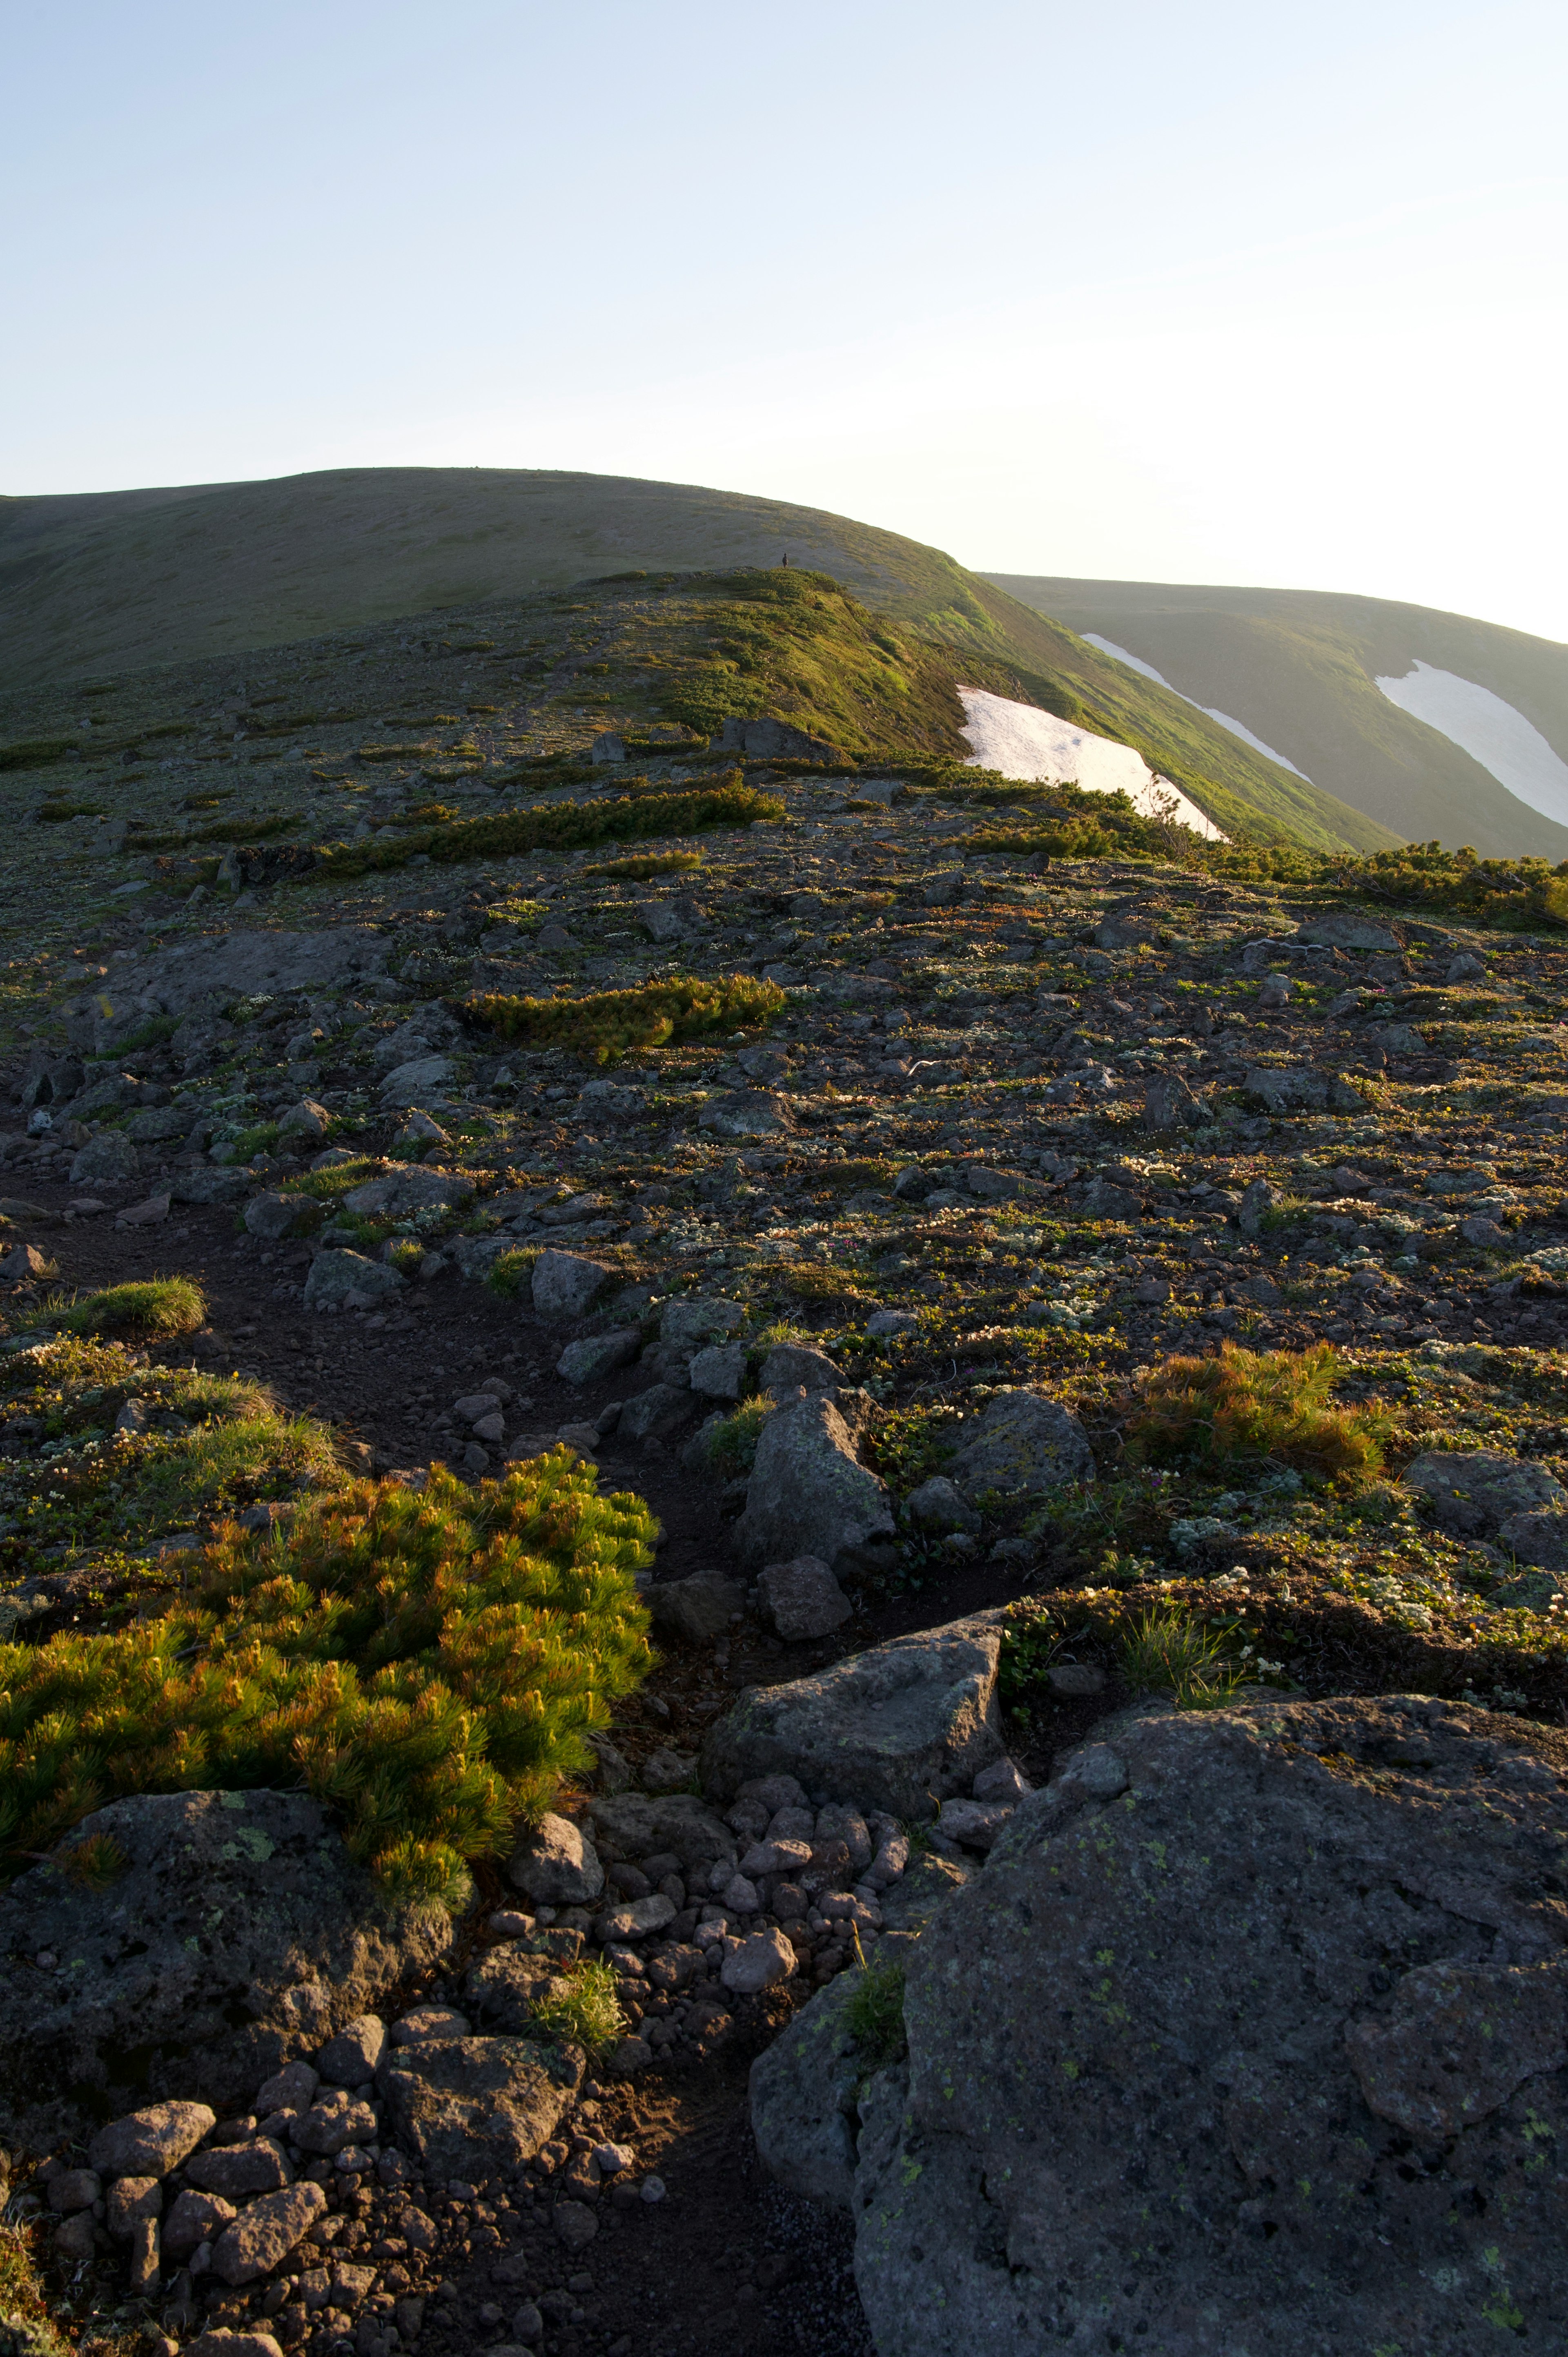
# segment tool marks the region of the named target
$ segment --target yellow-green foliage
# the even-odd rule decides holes
[[[171,1338],[197,1330],[206,1322],[206,1303],[199,1285],[187,1276],[123,1283],[70,1300],[52,1300],[26,1314],[19,1325],[86,1337],[132,1331]]]
[[[651,1562],[656,1523],[635,1495],[597,1496],[594,1470],[558,1448],[474,1490],[438,1471],[420,1493],[392,1481],[358,1483],[310,1507],[281,1535],[246,1534],[231,1524],[200,1557],[185,1599],[163,1615],[118,1632],[0,1648],[0,1836],[13,1873],[107,1801],[132,1792],[301,1786],[338,1811],[349,1849],[395,1894],[452,1900],[467,1886],[467,1862],[504,1850],[519,1822],[542,1811],[561,1773],[590,1764],[584,1738],[645,1674],[650,1658],[633,1574]]]
[[[739,974],[703,980],[690,976],[674,977],[629,989],[593,994],[576,999],[487,995],[467,1001],[463,1011],[468,1020],[489,1027],[506,1040],[575,1051],[585,1060],[603,1064],[628,1052],[718,1030],[727,1032],[766,1022],[787,1004],[786,994],[776,985]]]
[[[703,854],[699,851],[681,851],[640,856],[590,866],[583,871],[588,876],[618,880],[645,880],[660,875],[694,870],[703,865]]]
[[[543,2000],[532,2008],[534,2019],[547,2035],[585,2047],[591,2052],[602,2051],[623,2035],[626,2026],[618,1997],[615,1970],[604,1961],[590,1961],[575,1966],[567,1976],[570,1985],[555,1996]]]
[[[1169,1691],[1180,1708],[1213,1707],[1231,1699],[1247,1679],[1246,1669],[1235,1653],[1233,1638],[1229,1631],[1211,1630],[1174,1607],[1150,1610],[1130,1629],[1118,1646],[1119,1665],[1126,1684],[1133,1691]]]
[[[1469,845],[1450,851],[1435,841],[1376,854],[1355,865],[1352,878],[1366,898],[1441,909],[1510,928],[1568,924],[1568,861],[1554,866],[1542,857],[1478,858]]]
[[[1331,1394],[1343,1372],[1333,1346],[1322,1343],[1301,1352],[1254,1353],[1227,1343],[1214,1358],[1171,1358],[1148,1374],[1127,1426],[1130,1461],[1208,1460],[1219,1464],[1269,1457],[1319,1476],[1359,1483],[1370,1480],[1380,1469],[1393,1421],[1384,1409],[1333,1404]]]
[[[711,787],[673,794],[629,793],[601,801],[543,805],[456,823],[409,829],[394,840],[326,848],[310,872],[316,876],[349,877],[403,866],[417,853],[444,864],[549,849],[567,849],[614,841],[685,834],[779,820],[786,814],[780,802],[745,785],[737,770]]]

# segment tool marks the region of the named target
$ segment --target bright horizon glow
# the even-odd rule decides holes
[[[159,0],[136,12],[86,0],[74,10],[18,13],[8,27],[5,299],[11,362],[0,389],[0,490],[16,495],[245,479],[358,465],[553,468],[687,482],[797,501],[901,532],[988,571],[1348,591],[1415,602],[1568,640],[1561,432],[1565,187],[1559,114],[1568,19],[1541,0],[1389,0],[1375,11],[1333,0],[1307,18],[1213,0],[1181,14],[1134,0],[1113,16],[998,0],[969,16],[955,57],[950,13],[922,0],[806,0],[785,16],[686,0],[654,14],[612,0],[565,12],[529,0],[311,0],[226,14]]]

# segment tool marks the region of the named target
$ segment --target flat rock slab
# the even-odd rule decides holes
[[[909,1963],[904,2008],[909,2060],[874,2079],[858,2104],[856,2278],[875,2341],[887,2357],[953,2357],[977,2350],[1150,2347],[1201,2357],[1418,2349],[1423,2357],[1468,2357],[1505,2332],[1555,2346],[1568,2294],[1568,1945],[1557,1887],[1568,1825],[1568,1738],[1419,1695],[1311,1702],[1268,1697],[1215,1713],[1133,1712],[1105,1721],[1046,1790],[1022,1800],[983,1871],[939,1910]]]
[[[485,2181],[498,2172],[524,2167],[552,2136],[581,2084],[584,2065],[580,2052],[526,2039],[504,2036],[423,2040],[397,2050],[377,2075],[396,2134],[431,2178]]]
[[[700,1760],[704,1788],[727,1799],[753,1779],[781,1773],[862,1807],[875,1806],[906,1819],[929,1820],[935,1814],[934,1798],[968,1792],[975,1775],[1005,1755],[996,1695],[1001,1613],[991,1612],[892,1641],[789,1684],[745,1689],[733,1711],[709,1729]]]
[[[353,1863],[320,1805],[303,1794],[260,1791],[138,1795],[93,1813],[58,1848],[57,1858],[94,1835],[113,1839],[127,1865],[102,1892],[43,1866],[20,1876],[0,1898],[0,2134],[29,2147],[77,2126],[77,2104],[128,2110],[139,2095],[208,2103],[221,2115],[245,2108],[263,2080],[290,2055],[314,2048],[402,1980],[441,1958],[452,1931],[440,1910],[390,1908],[367,1872]],[[43,1974],[30,1961],[43,1949],[70,1960],[70,1970]]]
[[[210,997],[225,1003],[263,994],[276,997],[301,989],[342,986],[384,972],[389,945],[386,936],[369,927],[339,927],[318,932],[245,931],[213,937],[166,952],[130,968],[113,982],[114,996],[132,1007],[142,997],[154,996],[168,1015],[184,1014]]]
[[[599,1796],[589,1802],[588,1813],[596,1834],[617,1845],[628,1858],[670,1852],[679,1858],[682,1867],[736,1858],[736,1838],[721,1818],[694,1794],[673,1792],[657,1796],[628,1792]]]

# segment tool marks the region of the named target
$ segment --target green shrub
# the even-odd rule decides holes
[[[600,2053],[618,2040],[627,2027],[618,1998],[615,1971],[607,1963],[598,1960],[582,1963],[571,1970],[569,1988],[533,2007],[533,2018],[547,2036],[585,2047],[591,2053]]]
[[[323,851],[311,874],[347,877],[402,866],[417,853],[442,864],[520,854],[548,848],[565,849],[619,840],[685,834],[779,820],[786,814],[782,802],[745,785],[737,770],[713,787],[675,794],[624,794],[599,802],[544,805],[450,823],[408,830],[396,840],[335,845]]]
[[[78,750],[76,740],[60,737],[15,740],[0,746],[0,770],[43,766],[65,758]]]
[[[1278,1351],[1256,1354],[1226,1342],[1214,1358],[1171,1358],[1149,1373],[1127,1425],[1129,1461],[1206,1460],[1216,1465],[1272,1458],[1307,1472],[1360,1486],[1376,1476],[1394,1422],[1387,1411],[1372,1407],[1334,1405],[1330,1395],[1343,1371],[1334,1347],[1321,1343],[1299,1353]]]
[[[845,2009],[845,2022],[870,2071],[881,2070],[898,2061],[906,2050],[907,2040],[903,2010],[906,1982],[905,1967],[899,1964],[861,1968]]]
[[[16,1322],[25,1329],[38,1329],[86,1337],[133,1331],[168,1338],[196,1331],[206,1323],[207,1307],[200,1286],[189,1277],[177,1277],[122,1283],[68,1301],[52,1299],[27,1312]]]
[[[539,1250],[520,1247],[500,1254],[490,1266],[485,1280],[488,1288],[504,1299],[518,1299],[531,1282]]]
[[[709,1463],[721,1477],[735,1478],[751,1472],[762,1428],[777,1404],[769,1394],[762,1394],[745,1400],[714,1427],[705,1445]]]
[[[786,994],[776,985],[738,974],[704,981],[690,975],[652,982],[635,988],[558,998],[488,995],[467,1000],[462,1010],[467,1021],[489,1028],[505,1040],[574,1051],[585,1061],[603,1064],[628,1052],[717,1031],[728,1032],[766,1022],[787,1004]]]
[[[619,880],[645,880],[660,875],[695,870],[703,864],[703,854],[698,850],[639,856],[587,866],[584,871],[587,876]]]
[[[303,1511],[285,1532],[252,1535],[231,1524],[204,1552],[177,1608],[112,1635],[63,1634],[40,1646],[0,1646],[0,1841],[14,1873],[107,1801],[132,1792],[301,1786],[338,1812],[348,1846],[392,1893],[454,1903],[467,1888],[467,1862],[505,1850],[519,1823],[542,1813],[562,1772],[592,1764],[585,1737],[645,1674],[650,1658],[633,1574],[652,1562],[653,1516],[633,1495],[597,1496],[595,1473],[558,1448],[474,1490],[438,1471],[419,1493],[394,1481],[356,1483]]]

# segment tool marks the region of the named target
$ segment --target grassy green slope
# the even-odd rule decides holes
[[[1418,659],[1477,682],[1513,705],[1568,759],[1568,648],[1455,614],[1375,599],[1327,593],[1199,587],[998,575],[992,577],[1020,599],[1083,630],[1094,630],[1154,665],[1188,696],[1235,716],[1328,791],[1409,838],[1470,844],[1488,856],[1568,856],[1568,831],[1528,806],[1450,739],[1398,709],[1375,686],[1376,676],[1404,676]]]
[[[780,502],[693,487],[547,471],[407,468],[352,470],[247,484],[0,501],[0,686],[17,688],[282,645],[329,630],[564,587],[613,572],[776,567],[780,557],[830,573],[869,608],[926,641],[957,678],[1032,698],[1071,720],[1133,743],[1227,829],[1331,848],[1371,849],[1396,839],[1384,828],[1254,752],[1179,699],[1140,679],[939,551],[850,520]],[[854,693],[847,717],[820,675],[818,719],[854,732]],[[752,710],[783,710],[754,662]],[[864,741],[892,750],[883,714]],[[811,718],[804,699],[788,698],[788,717]],[[929,726],[913,729],[908,748],[929,748]]]

